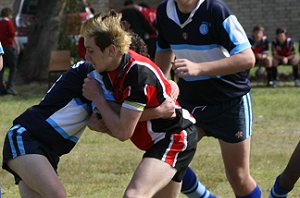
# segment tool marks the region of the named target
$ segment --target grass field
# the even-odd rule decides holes
[[[300,138],[300,88],[294,88],[291,83],[285,83],[278,89],[266,88],[260,84],[256,84],[252,90],[253,105],[254,113],[254,120],[251,156],[251,170],[252,174],[262,188],[263,194],[266,198],[275,178],[285,166],[290,155]],[[68,197],[101,198],[116,198],[121,197],[122,193],[130,179],[131,175],[142,156],[142,152],[138,150],[128,141],[122,143],[106,135],[86,130],[82,138],[79,143],[71,153],[62,157],[59,168],[59,175],[65,186],[68,193]],[[227,198],[235,197],[234,196],[224,174],[223,164],[220,154],[218,143],[214,138],[204,138],[199,144],[197,153],[191,165],[197,172],[203,183],[213,192],[220,197]],[[20,94],[17,96],[8,96],[0,97],[1,104],[0,111],[0,146],[2,150],[4,136],[11,125],[13,119],[28,107],[38,102],[42,97],[46,90],[47,84],[31,84],[16,87]],[[0,170],[0,182],[2,186],[3,198],[12,198],[19,197],[17,186],[14,185],[13,177],[5,171]],[[289,197],[300,197],[300,182],[299,180]]]

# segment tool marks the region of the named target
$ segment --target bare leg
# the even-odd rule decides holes
[[[219,140],[220,145],[226,173],[227,178],[232,186],[235,195],[239,196],[243,196],[247,195],[253,191],[256,187],[256,183],[250,174],[249,162],[250,156],[250,142],[251,138],[249,138],[239,143],[227,143],[221,140]]]
[[[300,142],[299,142],[294,151],[285,169],[280,176],[279,183],[280,187],[281,187],[288,190],[292,189],[295,183],[296,183],[300,176]]]
[[[41,198],[41,196],[31,189],[21,180],[19,184],[19,188],[20,194],[22,198]]]
[[[176,190],[178,194],[174,197],[179,197],[180,188],[180,184],[178,189],[174,189],[173,184],[170,184],[171,179],[172,179],[176,172],[176,169],[172,167],[166,163],[154,158],[144,158],[140,163],[135,172],[125,192],[124,197],[129,198],[148,198],[152,197],[161,190],[169,184],[170,190]],[[167,197],[174,196],[175,192],[169,192]]]
[[[8,162],[8,166],[18,174],[22,179],[25,184],[25,190],[32,191],[44,198],[66,198],[66,193],[64,188],[56,173],[46,157],[42,155],[34,154],[20,156]],[[24,187],[22,184],[22,190]]]

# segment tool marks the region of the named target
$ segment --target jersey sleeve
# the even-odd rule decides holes
[[[164,12],[167,12],[165,11],[166,7],[164,6],[159,6],[157,10],[157,18],[156,22],[158,34],[157,37],[157,46],[156,50],[159,51],[165,51],[170,49],[170,46],[166,39],[165,39],[163,34],[161,32],[163,27],[161,25],[162,20],[164,20],[165,14]]]
[[[213,20],[214,18],[213,25],[213,31],[215,39],[217,40],[219,44],[227,49],[231,56],[232,55],[233,55],[243,51],[246,49],[251,48],[251,46],[246,34],[243,28],[239,22],[235,15],[233,15],[228,7],[225,3],[224,1],[220,1],[216,0],[213,4],[211,8],[212,9],[210,13],[214,14]]]
[[[160,105],[164,101],[166,96],[165,94],[165,84],[163,83],[155,69],[144,66],[135,65],[129,72],[124,83],[125,85],[125,92],[124,102],[122,105],[123,107],[133,109],[139,111],[143,111],[145,107],[155,107]]]

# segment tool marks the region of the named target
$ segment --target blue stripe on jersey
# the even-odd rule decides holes
[[[232,50],[231,50],[230,54],[235,54],[240,52],[246,49],[251,48],[248,38],[244,30],[241,25],[238,21],[236,17],[237,16],[231,15],[230,16],[226,18],[223,22],[223,26],[226,31],[229,35],[231,41],[236,47]]]
[[[171,45],[171,48],[174,50],[184,50],[188,49],[193,50],[209,50],[219,48],[222,46],[216,44],[206,45],[197,45],[181,44],[175,44],[177,45],[173,44],[175,45]]]
[[[245,120],[245,125],[246,129],[245,134],[246,132],[246,138],[247,138],[252,135],[252,120],[253,122],[252,115],[252,111],[251,98],[249,93],[248,93],[242,97],[243,101],[244,108]]]
[[[111,101],[115,101],[115,100],[114,96],[112,92],[108,90],[107,89],[104,84],[103,80],[103,76],[100,74],[95,70],[94,70],[88,74],[90,75],[90,76],[98,82],[101,86],[103,94],[105,99]]]
[[[58,125],[55,121],[50,118],[48,118],[47,121],[58,133],[66,139],[70,140],[76,143],[76,142],[80,139],[74,136],[71,136],[66,132],[59,126]]]
[[[87,103],[83,103],[79,98],[74,98],[74,101],[80,106],[84,108],[86,112],[91,112],[91,111]]]

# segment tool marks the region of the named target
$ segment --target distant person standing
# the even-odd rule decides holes
[[[287,35],[287,30],[284,28],[277,28],[276,31],[276,37],[274,41],[272,43],[273,65],[273,71],[272,69],[274,82],[276,84],[276,88],[278,86],[277,71],[277,67],[282,64],[283,65],[291,65],[293,68],[293,74],[295,82],[295,87],[300,87],[299,72],[299,61],[297,57],[296,58],[296,53],[293,40]]]
[[[119,11],[122,15],[122,21],[126,21],[129,25],[129,29],[140,36],[145,42],[148,46],[147,40],[148,42],[149,35],[157,34],[156,33],[152,26],[142,12],[137,9],[139,6],[132,1],[130,0],[126,0],[124,3],[124,7]],[[148,47],[149,54],[151,58],[155,56],[153,54],[156,52],[151,52]]]
[[[136,7],[145,17],[148,21],[154,32],[155,33],[150,34],[146,34],[144,39],[146,44],[147,44],[149,54],[151,59],[154,59],[156,48],[157,35],[156,24],[156,9],[150,7],[147,3],[143,2],[141,3],[139,3]]]
[[[2,70],[3,66],[3,58],[2,57],[4,53],[1,43],[0,41],[0,72]]]
[[[12,17],[13,17],[13,13],[12,9],[8,8],[4,8],[1,10],[0,27],[0,42],[2,43],[4,52],[3,59],[4,64],[4,68],[10,68],[9,69],[9,73],[7,82],[4,85],[3,79],[4,69],[0,72],[0,95],[7,94],[16,95],[17,93],[14,88],[13,86],[13,82],[15,78],[17,67],[17,63],[18,55],[20,50],[19,45],[17,41],[15,36],[16,34],[16,29],[13,22]]]

